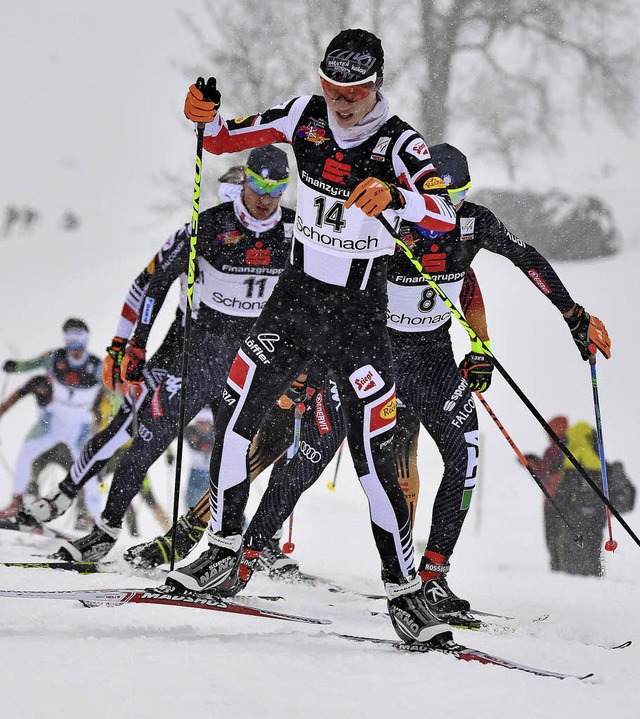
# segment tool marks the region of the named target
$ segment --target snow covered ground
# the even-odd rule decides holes
[[[325,630],[277,621],[160,607],[85,608],[76,603],[0,599],[0,692],[4,716],[13,719],[46,716],[52,719],[206,716],[240,719],[258,717],[389,717],[400,713],[452,718],[578,717],[633,716],[639,703],[640,613],[638,609],[640,550],[614,521],[619,550],[606,557],[606,576],[602,580],[553,575],[548,569],[542,530],[542,495],[489,418],[480,410],[483,445],[482,472],[471,513],[452,562],[451,586],[479,609],[516,616],[511,634],[455,632],[458,640],[530,665],[596,677],[585,682],[546,679],[435,655],[406,655],[370,646],[352,645],[325,636]],[[113,0],[98,19],[88,3],[40,4],[37,20],[17,5],[0,29],[3,65],[15,68],[11,78],[4,77],[2,95],[12,101],[0,118],[4,148],[3,201],[39,207],[42,219],[36,230],[0,237],[0,359],[31,356],[60,342],[60,325],[69,314],[85,316],[92,329],[91,347],[99,354],[110,339],[127,285],[170,232],[188,219],[188,210],[160,220],[150,217],[149,208],[163,197],[156,180],[165,166],[183,173],[188,194],[194,144],[180,117],[185,82],[170,60],[185,59],[188,43],[173,14],[178,2],[153,3],[154,23],[148,24],[148,4]],[[494,351],[545,417],[564,411],[574,421],[594,418],[588,366],[581,362],[562,319],[544,298],[508,261],[485,254],[475,263],[487,303]],[[574,298],[605,321],[613,340],[614,359],[597,362],[607,456],[622,460],[635,483],[640,483],[635,448],[640,431],[637,408],[635,309],[630,300],[640,253],[631,242],[622,256],[601,261],[556,266]],[[302,568],[362,591],[380,592],[379,569],[362,492],[345,457],[335,493],[327,490],[327,475],[303,498],[295,517],[294,539]],[[308,587],[281,585],[258,576],[247,591],[286,596],[275,608],[333,620],[330,630],[393,637],[387,618],[369,614],[381,604]],[[146,586],[146,580],[107,574],[88,576],[0,567],[1,589],[60,589]],[[546,435],[499,375],[486,398],[522,451],[542,451]],[[441,465],[427,436],[420,448],[423,487],[415,540],[424,541]],[[25,402],[0,421],[0,453],[10,466],[36,411]],[[23,561],[56,548],[49,539],[1,532],[0,561]],[[157,494],[166,503],[170,495],[167,469],[159,463],[152,471]],[[59,218],[68,208],[81,213],[82,226],[74,232],[62,231]],[[10,496],[8,472],[0,468],[0,503]],[[143,532],[150,537],[159,529],[142,507]],[[19,385],[20,377],[0,380],[3,395]],[[631,648],[609,652],[600,646],[633,640]],[[640,532],[640,507],[625,518]],[[113,552],[117,555],[134,540],[124,535]],[[460,354],[466,351],[463,333],[455,329]]]

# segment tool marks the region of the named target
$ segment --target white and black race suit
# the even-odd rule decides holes
[[[252,331],[243,342],[230,370],[225,397],[216,418],[217,433],[211,460],[211,529],[224,535],[240,533],[249,489],[246,460],[250,443],[268,409],[314,356],[333,372],[345,417],[347,435],[357,474],[368,497],[373,533],[381,557],[384,580],[400,581],[414,572],[410,518],[395,473],[392,443],[396,414],[395,383],[386,322],[387,298],[386,275],[388,256],[394,252],[394,241],[377,218],[369,218],[357,207],[344,208],[354,183],[370,176],[400,186],[407,203],[401,212],[387,212],[389,222],[396,222],[396,214],[436,230],[448,230],[455,225],[455,214],[421,135],[394,115],[355,146],[341,147],[330,129],[324,99],[318,96],[300,97],[258,115],[225,122],[218,116],[205,127],[205,149],[219,154],[274,142],[289,142],[295,154],[298,173],[298,197],[291,259]]]

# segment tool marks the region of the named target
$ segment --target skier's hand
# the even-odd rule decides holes
[[[463,377],[468,381],[469,387],[472,392],[484,392],[490,387],[494,365],[491,356],[474,352],[469,352],[459,365],[459,369]]]
[[[116,386],[120,381],[120,371],[127,340],[119,337],[114,337],[110,346],[106,348],[107,354],[103,361],[102,368],[102,380],[105,387],[112,393],[116,393]]]
[[[395,210],[399,210],[403,208],[405,204],[405,199],[397,186],[383,181],[373,177],[368,177],[357,185],[350,195],[345,204],[345,209],[354,205],[362,210],[367,216],[371,217],[376,216],[387,209]]]
[[[120,376],[121,380],[128,385],[138,385],[142,383],[143,379],[143,372],[146,360],[146,348],[137,346],[135,338],[131,338],[122,358]]]
[[[190,120],[197,123],[207,123],[213,121],[214,118],[220,105],[221,97],[216,85],[216,78],[210,77],[205,84],[204,80],[201,76],[195,84],[191,85],[187,94],[184,107],[185,116]]]
[[[16,372],[18,363],[14,360],[8,360],[4,363],[2,368],[4,372],[8,373],[12,373]]]
[[[306,398],[306,385],[307,375],[301,373],[298,377],[278,400],[278,406],[282,409],[286,410],[290,409],[300,402],[304,402]]]
[[[589,315],[583,307],[576,304],[569,315],[564,317],[568,325],[573,338],[583,359],[587,360],[599,350],[608,360],[611,356],[611,342],[607,331],[604,325],[597,317]]]

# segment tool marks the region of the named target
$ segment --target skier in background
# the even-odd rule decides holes
[[[22,373],[46,368],[51,387],[51,399],[41,407],[39,420],[29,433],[19,453],[15,471],[12,502],[0,512],[1,518],[13,518],[24,510],[23,499],[30,481],[32,466],[35,459],[60,443],[67,444],[75,460],[92,433],[96,419],[96,409],[103,391],[101,384],[101,360],[87,350],[89,331],[87,324],[79,318],[69,318],[62,326],[65,346],[47,352],[31,360],[6,360],[2,370],[8,373]],[[85,488],[85,500],[88,511],[93,518],[99,515],[102,503],[96,479]]]

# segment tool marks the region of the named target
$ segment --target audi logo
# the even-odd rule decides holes
[[[302,440],[299,447],[299,452],[306,458],[314,464],[320,462],[322,456],[320,452],[306,442],[307,441]]]
[[[140,424],[138,430],[138,435],[146,442],[150,442],[153,437],[153,432],[143,424]]]

